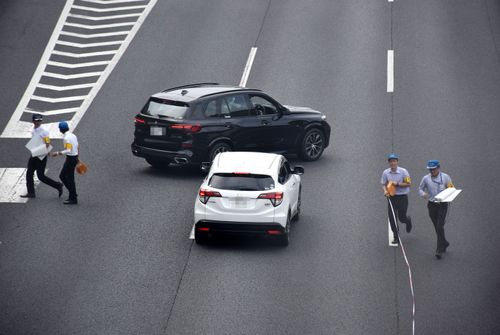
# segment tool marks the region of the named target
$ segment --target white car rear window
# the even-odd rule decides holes
[[[254,174],[239,174],[219,173],[212,176],[209,182],[209,186],[214,188],[228,190],[253,191],[265,191],[270,190],[275,188],[274,181],[271,176],[266,175]]]

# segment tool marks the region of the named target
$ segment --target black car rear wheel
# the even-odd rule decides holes
[[[325,137],[322,131],[318,129],[314,128],[306,132],[303,138],[299,148],[299,154],[302,159],[306,161],[314,161],[320,158],[324,150],[325,146]]]
[[[287,219],[286,227],[285,228],[283,234],[282,234],[278,236],[277,237],[276,243],[278,246],[285,247],[289,245],[290,234],[291,222],[291,213],[289,213]]]
[[[232,149],[230,145],[228,143],[224,142],[219,142],[215,144],[214,144],[211,149],[208,156],[211,162],[215,158],[217,154],[224,152],[232,151]]]

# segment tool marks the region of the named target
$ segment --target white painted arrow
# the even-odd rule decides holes
[[[88,96],[74,96],[59,98],[53,98],[43,97],[35,95],[34,95],[30,98],[33,100],[42,101],[52,103],[68,102],[75,101],[79,101],[83,100]]]
[[[67,68],[78,68],[96,66],[108,65],[110,61],[105,61],[89,62],[85,63],[71,64],[60,62],[53,61],[49,61],[48,60],[47,65],[55,66]]]
[[[100,76],[102,72],[93,72],[77,74],[67,75],[59,74],[46,71],[42,73],[42,76],[51,77],[61,79],[71,79],[82,78]]]
[[[85,6],[73,5],[72,8],[82,10],[96,12],[108,12],[119,11],[128,10],[139,9],[143,9],[147,7],[147,5],[131,6],[120,7],[104,8],[98,8]]]

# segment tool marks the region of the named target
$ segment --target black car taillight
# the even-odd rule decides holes
[[[269,199],[273,205],[275,207],[279,206],[282,203],[283,199],[283,192],[274,192],[270,193],[266,193],[260,194],[258,198],[261,199]]]
[[[204,204],[206,204],[208,201],[210,197],[221,197],[221,195],[219,192],[207,190],[205,189],[200,189],[199,192],[199,200]]]
[[[194,133],[199,132],[202,128],[202,126],[198,124],[174,124],[169,127],[172,129],[179,129],[184,131],[188,133]]]
[[[146,123],[147,122],[143,119],[136,117],[134,119],[134,123],[137,125],[145,125]]]

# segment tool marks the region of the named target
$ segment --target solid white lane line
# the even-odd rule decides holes
[[[241,87],[245,87],[250,73],[257,50],[257,47],[252,47],[249,54],[244,70],[239,86]]]
[[[394,50],[388,50],[387,55],[387,92],[389,93],[393,93],[394,91]]]

